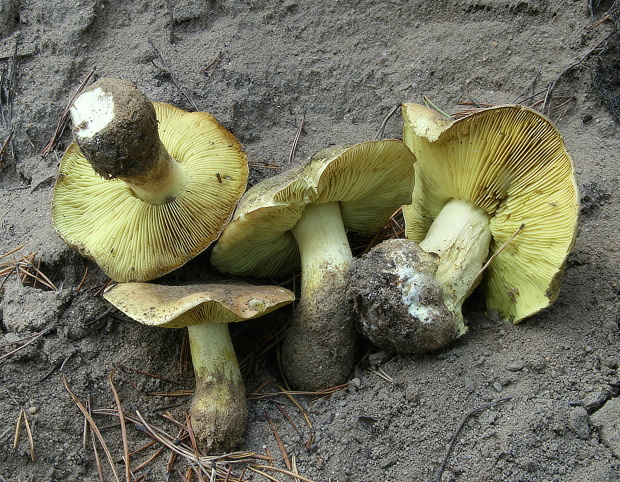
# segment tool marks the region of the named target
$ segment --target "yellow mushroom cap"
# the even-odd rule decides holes
[[[75,143],[70,145],[61,161],[52,201],[52,216],[56,230],[66,243],[86,257],[93,260],[116,282],[147,281],[163,275],[179,267],[208,247],[218,236],[232,215],[237,202],[246,188],[248,173],[246,156],[236,138],[211,115],[203,112],[186,112],[169,104],[154,103],[159,125],[158,133],[162,143],[172,158],[176,160],[186,172],[186,182],[181,192],[172,201],[159,205],[149,204],[139,199],[125,182],[115,179],[104,179],[96,173]]]
[[[406,225],[406,236],[416,242],[423,240],[432,222],[447,202],[454,198],[466,200],[485,210],[490,216],[491,243],[490,250],[493,254],[524,225],[518,235],[497,255],[484,275],[488,308],[497,310],[503,318],[516,323],[550,305],[559,294],[559,281],[565,261],[575,241],[579,209],[579,196],[572,162],[560,134],[548,119],[532,109],[521,105],[504,105],[482,110],[456,120],[449,120],[428,108],[415,104],[403,104],[404,141],[418,158],[412,204],[403,208]]]
[[[291,291],[277,286],[258,286],[238,283],[206,284],[171,286],[148,283],[132,283],[119,283],[105,292],[104,297],[117,308],[133,319],[145,325],[172,328],[180,328],[210,321],[222,323],[238,322],[259,317],[294,301],[295,297]]]
[[[342,146],[326,149],[318,153],[305,165],[297,166],[265,180],[249,189],[241,200],[233,218],[214,247],[211,260],[215,267],[224,272],[263,277],[280,276],[298,269],[300,265],[300,257],[296,242],[290,230],[299,221],[306,206],[312,203],[339,202],[342,217],[345,228],[353,231],[371,234],[383,227],[396,208],[410,201],[413,184],[415,158],[404,144],[397,140],[363,142],[353,146]]]

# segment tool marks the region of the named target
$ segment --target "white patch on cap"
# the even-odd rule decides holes
[[[248,305],[251,309],[260,313],[261,313],[266,310],[266,305],[264,300],[255,299],[251,299],[250,301],[249,299]]]
[[[71,118],[76,130],[75,131],[76,136],[83,138],[91,138],[106,127],[115,118],[113,96],[98,87],[79,96],[75,101],[70,109]]]

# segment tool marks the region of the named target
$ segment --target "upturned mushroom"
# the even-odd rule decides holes
[[[163,275],[179,267],[208,247],[217,237],[232,215],[236,203],[246,189],[248,173],[246,156],[237,140],[207,112],[186,112],[166,103],[153,103],[130,81],[106,78],[98,81],[76,99],[70,110],[74,128],[74,140],[63,156],[53,194],[52,217],[57,232],[69,246],[95,262],[116,282],[147,281]]]
[[[282,358],[285,375],[291,384],[304,390],[318,390],[345,382],[352,369],[355,355],[356,336],[353,311],[345,297],[346,275],[352,256],[345,229],[365,233],[375,233],[384,225],[396,208],[411,199],[415,158],[401,141],[386,140],[361,143],[353,146],[329,148],[318,153],[305,165],[295,167],[253,186],[242,198],[234,216],[213,249],[211,262],[220,271],[233,274],[263,277],[279,277],[301,268],[301,298],[293,313],[292,326],[284,340]]]
[[[504,320],[517,323],[547,307],[557,298],[564,263],[574,243],[579,209],[579,197],[572,163],[559,133],[549,120],[534,110],[520,105],[505,105],[482,110],[458,119],[449,119],[421,105],[403,104],[404,141],[418,158],[412,204],[403,207],[407,240],[395,241],[372,252],[354,266],[349,291],[361,319],[364,333],[379,345],[403,352],[424,352],[442,347],[467,331],[460,306],[480,281],[484,284],[488,309],[497,311]],[[387,276],[391,279],[390,287],[380,285]],[[367,276],[374,269],[382,270]]]
[[[168,286],[146,283],[124,283],[113,286],[103,296],[116,307],[130,317],[145,325],[169,328],[188,328],[192,361],[194,368],[196,387],[189,412],[193,430],[201,445],[207,453],[231,451],[243,441],[247,415],[246,392],[227,324],[256,318],[271,312],[293,301],[295,295],[290,291],[276,286],[257,286],[241,284],[211,284]]]

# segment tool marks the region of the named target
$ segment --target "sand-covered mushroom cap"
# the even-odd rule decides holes
[[[228,329],[228,323],[257,318],[294,301],[294,295],[291,291],[275,286],[257,286],[234,283],[169,286],[146,283],[121,283],[105,291],[104,297],[127,315],[146,325],[170,328],[187,327],[196,382],[196,388],[189,412],[193,430],[197,439],[206,452],[225,452],[235,449],[243,440],[247,415],[246,391]]]
[[[354,146],[336,147],[321,151],[303,166],[296,167],[253,186],[242,198],[234,217],[213,249],[211,261],[221,271],[239,275],[280,276],[301,268],[301,298],[294,311],[291,326],[284,340],[282,351],[283,368],[290,384],[304,390],[317,390],[344,383],[352,370],[356,349],[356,333],[353,310],[345,297],[346,275],[352,255],[345,229],[371,234],[379,230],[399,206],[409,202],[413,185],[414,156],[400,140],[363,142]]]
[[[105,292],[105,298],[130,317],[144,325],[171,328],[180,328],[204,322],[205,317],[223,323],[240,322],[264,315],[294,301],[294,296],[291,291],[280,287],[233,283],[224,283],[196,284],[172,286],[149,283],[121,283]]]
[[[450,201],[456,199],[468,202],[487,213],[491,238],[489,250],[496,255],[483,277],[488,308],[499,312],[504,319],[518,322],[550,305],[559,294],[559,279],[566,259],[574,243],[579,210],[579,196],[572,162],[560,134],[550,121],[533,109],[519,105],[505,105],[482,110],[456,120],[450,120],[423,106],[412,104],[403,104],[404,141],[417,157],[415,186],[411,205],[403,207],[406,223],[406,237],[417,242],[423,242],[433,221]],[[509,244],[498,254],[499,248],[510,240]]]
[[[105,176],[98,175],[76,142],[72,143],[61,160],[52,203],[52,215],[55,229],[68,245],[96,263],[116,282],[147,281],[163,275],[181,266],[212,244],[232,215],[237,202],[246,188],[248,173],[246,156],[237,139],[209,114],[202,112],[187,112],[165,103],[150,103],[156,114],[158,139],[156,144],[162,147],[152,170],[142,172],[127,160],[115,164],[108,156],[107,169],[98,168]],[[104,126],[102,136],[111,137]],[[81,121],[82,128],[89,124]],[[113,148],[105,150],[109,155]],[[116,126],[116,132],[123,130]]]

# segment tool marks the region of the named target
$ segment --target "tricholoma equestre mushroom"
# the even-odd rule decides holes
[[[70,110],[74,128],[75,142],[70,145],[61,161],[52,201],[52,215],[55,228],[66,243],[86,257],[92,259],[116,282],[147,281],[163,275],[179,267],[208,247],[217,237],[232,215],[236,203],[246,189],[248,170],[246,156],[237,140],[208,113],[184,111],[166,103],[153,103],[130,81],[104,78],[95,83],[77,98]]]
[[[196,382],[196,388],[190,409],[190,418],[194,432],[206,452],[223,452],[232,450],[242,442],[247,416],[246,392],[227,324],[257,318],[294,301],[294,294],[290,291],[276,286],[258,286],[243,284],[213,284],[168,286],[149,283],[122,283],[112,287],[103,295],[107,300],[130,317],[145,325],[169,328],[188,327],[191,353]]]
[[[467,331],[460,306],[480,281],[484,286],[487,308],[498,312],[502,319],[517,323],[550,305],[557,297],[564,263],[574,243],[579,209],[579,197],[572,163],[559,133],[549,120],[531,108],[519,105],[505,105],[481,110],[454,120],[421,105],[403,104],[404,140],[417,158],[412,204],[403,207],[407,239],[388,241],[352,264],[349,291],[361,319],[364,333],[379,346],[402,352],[424,352],[442,347]]]
[[[282,276],[301,268],[301,298],[294,311],[292,325],[284,341],[282,359],[286,377],[292,385],[305,390],[319,390],[345,382],[353,367],[355,353],[356,335],[353,310],[345,296],[346,275],[352,255],[345,229],[370,234],[377,232],[401,204],[410,202],[413,185],[415,156],[400,140],[369,141],[352,146],[329,148],[318,153],[306,164],[295,167],[253,186],[242,198],[233,218],[214,247],[211,260],[215,267],[226,273],[264,277]]]

